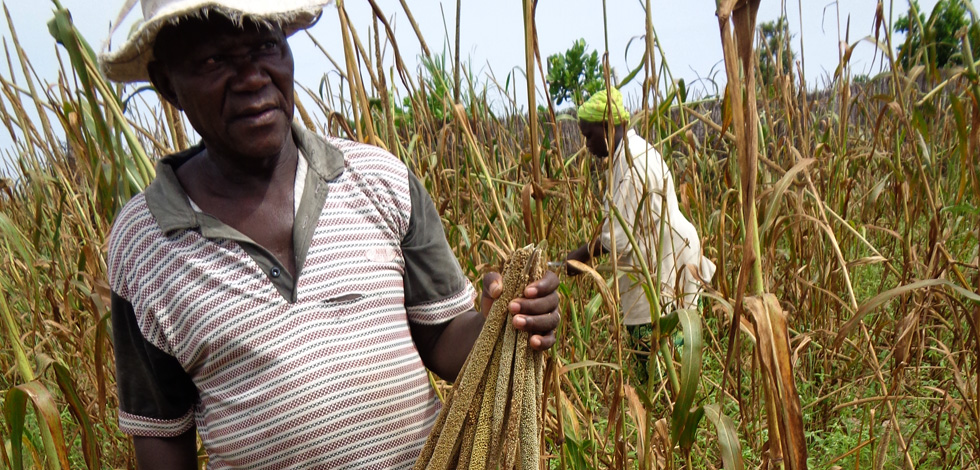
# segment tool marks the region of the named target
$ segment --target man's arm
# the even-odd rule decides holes
[[[488,273],[483,280],[483,293],[481,297],[481,312],[470,310],[442,324],[430,325],[410,323],[411,332],[424,364],[441,378],[450,381],[455,380],[480,332],[494,300],[501,295],[502,279],[498,273]],[[561,319],[558,311],[559,299],[557,293],[558,277],[549,270],[543,278],[528,285],[520,298],[516,299],[508,305],[514,327],[530,333],[529,346],[533,349],[541,351],[551,348],[556,342],[555,331]]]
[[[139,470],[197,470],[196,433],[196,428],[192,428],[180,435],[173,437],[152,437],[134,436],[133,441]]]
[[[169,429],[153,429],[155,433],[164,434],[181,433],[173,437],[147,437],[134,435],[133,440],[139,469],[171,469],[180,470],[197,468],[196,444],[196,430],[188,413],[198,398],[196,387],[176,359],[149,343],[139,330],[132,304],[114,292],[111,295],[111,313],[115,355],[117,395],[119,399],[121,412],[128,412],[131,420],[136,420],[142,425],[161,426],[167,422],[173,426]],[[122,431],[132,434],[136,429],[120,426]],[[181,432],[184,427],[190,428]]]
[[[589,242],[583,244],[576,249],[568,253],[566,257],[566,261],[571,260],[587,263],[594,257],[598,257],[607,252],[598,238],[596,238]],[[575,276],[583,273],[579,270],[566,263],[566,273],[571,276]]]
[[[455,380],[469,352],[478,337],[485,318],[478,312],[474,310],[470,310],[445,323],[432,325],[409,323],[412,336],[423,362],[427,368],[443,379],[451,382]]]

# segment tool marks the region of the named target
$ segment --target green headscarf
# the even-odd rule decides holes
[[[615,88],[609,88],[612,99],[611,103],[609,102],[606,90],[602,90],[594,94],[584,103],[578,109],[578,118],[583,121],[592,122],[605,122],[610,114],[607,105],[612,105],[612,113],[613,124],[618,125],[629,120],[630,116],[623,104],[623,99],[619,90]]]

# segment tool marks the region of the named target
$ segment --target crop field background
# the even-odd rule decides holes
[[[625,78],[642,83],[644,93],[639,103],[628,103],[633,128],[661,150],[673,172],[682,210],[700,232],[705,255],[719,266],[697,310],[653,313],[656,344],[644,371],[631,361],[608,257],[582,277],[561,276],[562,318],[558,343],[546,359],[541,468],[859,468],[980,469],[980,267],[980,77],[977,73],[978,18],[970,2],[939,2],[957,7],[964,22],[945,32],[937,14],[911,15],[908,43],[892,44],[896,22],[880,4],[872,36],[887,68],[877,76],[852,75],[846,47],[837,69],[820,90],[804,84],[779,24],[756,25],[757,1],[718,1],[718,43],[724,47],[727,85],[720,96],[690,96],[657,48],[648,15],[644,62]],[[13,140],[9,173],[0,174],[0,285],[0,467],[134,468],[131,440],[118,431],[104,248],[115,212],[152,179],[155,159],[189,146],[188,125],[175,109],[100,77],[93,52],[57,3],[49,28],[58,46],[61,74],[53,83],[37,80],[13,30],[0,73],[0,123]],[[323,58],[337,67],[340,97],[317,84],[299,83],[296,119],[313,130],[383,146],[408,164],[425,184],[442,216],[447,236],[469,278],[477,280],[513,248],[547,239],[549,258],[557,260],[597,233],[603,214],[607,173],[585,151],[574,117],[533,92],[548,89],[550,61],[535,49],[534,2],[525,1],[526,72],[507,77],[528,82],[529,97],[510,96],[508,85],[478,76],[457,56],[431,53],[420,30],[424,66],[414,71],[397,52],[385,57],[378,51],[398,45],[380,8],[372,25],[351,25],[342,7],[324,11],[340,17],[345,56]],[[598,81],[615,84],[599,50]],[[492,108],[487,96],[501,91],[513,100]],[[638,273],[654,286],[657,272]]]

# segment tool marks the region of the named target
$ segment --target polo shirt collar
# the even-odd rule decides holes
[[[208,220],[203,220],[190,205],[187,195],[176,176],[175,168],[203,150],[205,145],[201,142],[187,150],[164,157],[156,164],[156,177],[144,191],[147,206],[162,231],[166,234],[181,230],[205,228],[201,225],[211,225]],[[344,167],[343,153],[318,135],[301,127],[293,121],[292,126],[292,135],[301,155],[307,160],[308,168],[314,172],[321,181],[329,181],[343,173]],[[314,197],[311,185],[306,185],[302,198]]]

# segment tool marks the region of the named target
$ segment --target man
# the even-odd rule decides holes
[[[567,255],[567,259],[586,262],[613,249],[618,253],[618,265],[632,271],[620,278],[620,296],[624,322],[640,350],[649,351],[649,339],[643,331],[651,321],[651,307],[643,288],[644,281],[639,269],[641,256],[645,261],[655,283],[659,279],[662,309],[689,308],[696,305],[699,281],[689,268],[694,268],[705,282],[710,281],[715,271],[714,263],[702,256],[697,231],[679,210],[672,175],[660,154],[632,129],[628,130],[629,114],[624,107],[621,93],[613,87],[608,94],[605,89],[594,95],[578,109],[579,126],[589,151],[602,162],[610,155],[607,149],[608,129],[612,129],[612,141],[616,151],[608,165],[611,176],[608,199],[605,205],[607,215],[597,239],[583,244]],[[621,224],[609,205],[609,199],[625,224]],[[566,271],[571,275],[580,274],[577,269],[567,265]],[[627,230],[634,236],[638,250],[631,245]]]
[[[403,468],[412,466],[440,407],[425,368],[453,381],[480,330],[493,299],[501,290],[499,274],[486,275],[480,313],[473,309],[474,292],[446,242],[438,212],[421,184],[398,159],[376,147],[316,135],[293,125],[293,58],[285,37],[314,23],[322,6],[309,0],[245,1],[143,0],[144,22],[125,45],[100,59],[107,77],[122,82],[150,80],[163,98],[184,112],[203,143],[160,160],[155,181],[124,207],[113,225],[108,256],[121,430],[132,435],[140,468],[196,468],[195,434],[201,437],[212,468]],[[539,350],[552,347],[558,320],[557,278],[552,274],[525,289],[523,298],[510,304],[514,326],[532,333],[529,346]]]

